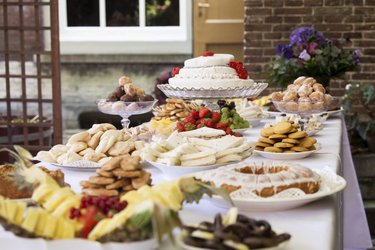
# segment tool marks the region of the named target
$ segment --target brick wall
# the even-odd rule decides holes
[[[354,81],[362,83],[375,83],[375,0],[244,0],[245,8],[244,61],[250,73],[256,79],[266,80],[268,75],[267,72],[270,60],[276,55],[276,45],[281,43],[288,44],[290,32],[296,27],[305,26],[311,26],[320,31],[330,40],[350,38],[350,42],[345,47],[353,49],[360,48],[363,54],[358,72],[350,72],[346,74],[347,81]],[[330,88],[338,94],[342,94],[346,81],[335,81]]]

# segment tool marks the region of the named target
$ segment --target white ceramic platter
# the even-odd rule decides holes
[[[261,156],[269,159],[280,160],[292,160],[301,159],[305,158],[309,156],[321,148],[319,144],[315,144],[316,150],[313,150],[304,152],[286,153],[279,153],[267,152],[256,150],[253,151],[257,153],[257,154]]]

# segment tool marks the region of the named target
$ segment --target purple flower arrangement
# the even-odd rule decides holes
[[[334,45],[332,41],[325,38],[322,33],[317,31],[311,27],[299,27],[292,31],[290,37],[290,41],[288,45],[282,44],[277,45],[276,49],[277,55],[275,59],[271,62],[270,83],[275,86],[284,87],[293,82],[293,80],[300,76],[310,76],[320,81],[323,85],[328,86],[330,79],[341,75],[348,71],[355,69],[359,62],[361,54],[359,49],[349,52],[338,46]]]

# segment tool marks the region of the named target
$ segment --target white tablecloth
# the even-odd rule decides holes
[[[281,231],[290,233],[292,237],[287,249],[321,250],[338,249],[352,249],[367,248],[371,246],[371,240],[355,173],[353,164],[351,159],[350,150],[345,129],[343,129],[341,119],[337,118],[327,120],[324,130],[315,136],[323,148],[315,154],[307,158],[294,161],[305,166],[318,169],[327,166],[339,174],[343,173],[348,185],[344,192],[344,203],[342,199],[342,194],[334,195],[295,209],[275,212],[240,212],[257,219],[264,219],[269,221],[273,227]],[[29,240],[18,238],[0,228],[0,249],[59,249],[57,243],[40,240]],[[211,220],[216,213],[226,213],[224,209],[213,206],[208,200],[202,200],[200,204],[186,205],[180,213],[183,222],[194,223],[204,220]],[[80,172],[64,170],[67,181],[75,191],[80,192],[79,181],[93,174],[86,172]],[[69,243],[69,250],[79,249],[114,249],[113,244],[102,245],[92,242],[78,240],[73,244]],[[153,182],[157,183],[165,179],[159,170],[152,167],[147,167],[147,171],[153,172]],[[260,127],[247,131],[246,136],[249,141],[255,141],[259,136]],[[167,242],[160,249],[177,249]],[[253,155],[249,160],[264,159],[259,156]]]

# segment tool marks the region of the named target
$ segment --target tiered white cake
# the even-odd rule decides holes
[[[220,88],[224,89],[228,88],[247,87],[254,83],[253,79],[249,79],[246,70],[241,63],[234,61],[234,56],[229,54],[213,54],[213,53],[207,56],[202,56],[186,60],[184,63],[184,67],[179,70],[179,72],[169,79],[169,83],[172,87],[202,89],[209,89],[211,88],[216,89]]]

